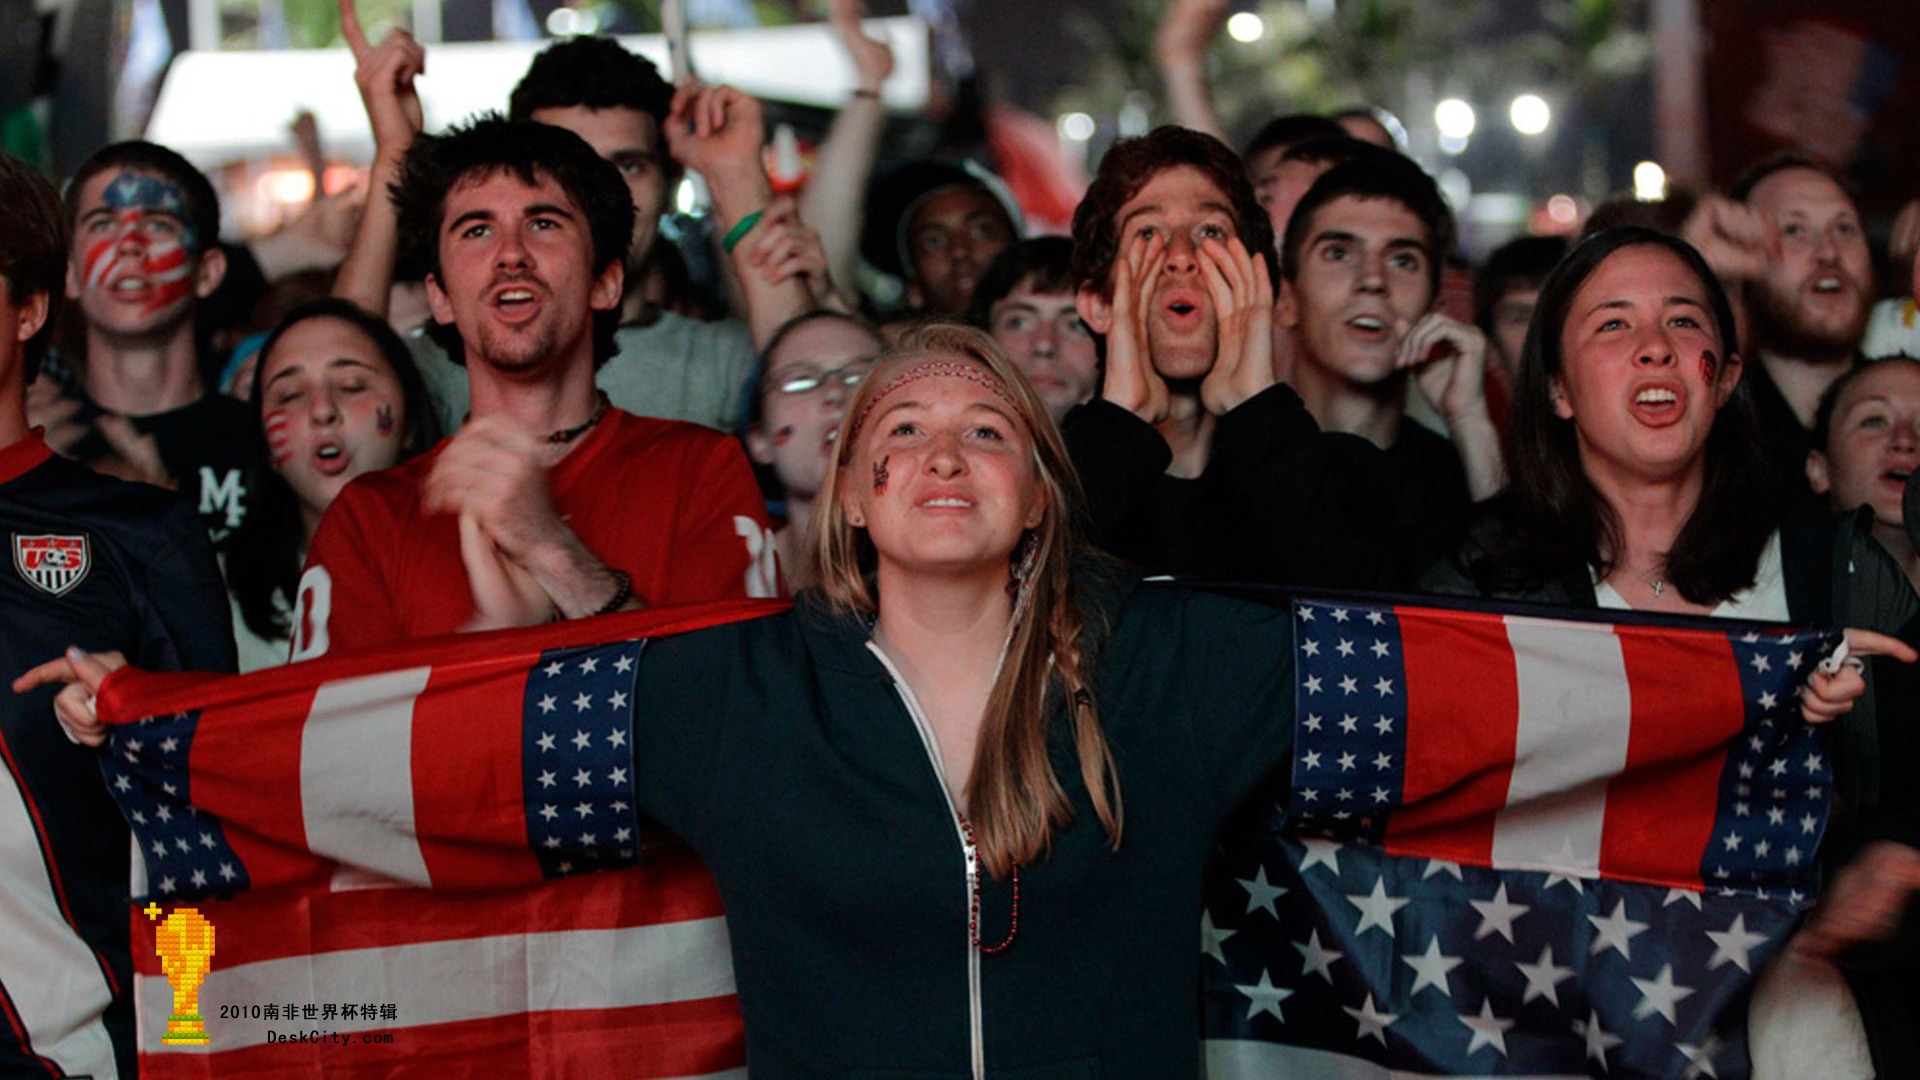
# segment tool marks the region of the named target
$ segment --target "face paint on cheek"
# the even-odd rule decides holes
[[[200,252],[197,235],[187,222],[187,201],[178,187],[161,178],[125,171],[108,184],[102,195],[102,207],[112,213],[113,233],[88,247],[84,260],[85,280],[88,288],[112,288],[123,279],[136,278],[144,289],[139,304],[144,315],[178,304],[190,291],[194,257]],[[151,235],[142,233],[161,216],[171,220],[172,232],[156,229]],[[137,234],[143,239],[136,248],[123,252],[124,241]]]
[[[1717,377],[1719,361],[1715,353],[1710,350],[1704,350],[1699,361],[1699,368],[1703,383],[1709,387],[1714,385]]]
[[[275,469],[279,469],[291,460],[291,419],[285,410],[276,409],[268,412],[264,418],[264,428],[269,448],[271,463]]]
[[[376,415],[377,430],[381,436],[390,436],[394,433],[396,425],[391,404],[383,404],[378,407]]]
[[[785,425],[776,430],[772,437],[772,442],[775,447],[785,446],[791,441],[795,433],[794,425]]]
[[[889,484],[888,464],[891,456],[884,456],[873,464],[873,490],[876,495],[884,495]]]

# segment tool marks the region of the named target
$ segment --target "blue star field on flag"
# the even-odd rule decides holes
[[[630,736],[634,689],[643,639],[590,648],[556,650],[543,654],[529,674],[525,690],[523,763],[528,835],[546,877],[554,877],[637,861],[641,842],[634,800],[634,762]]]
[[[1779,947],[1810,900],[1812,867],[1832,796],[1832,765],[1819,731],[1801,721],[1794,689],[1837,639],[1834,633],[1729,633],[1726,640],[1747,715],[1740,736],[1726,745],[1710,839],[1698,855],[1699,888],[1672,888],[1549,869],[1503,869],[1387,853],[1382,847],[1405,796],[1408,699],[1399,617],[1392,607],[1296,604],[1297,714],[1293,773],[1243,810],[1227,833],[1210,879],[1202,931],[1204,1014],[1212,1076],[1252,1076],[1280,1066],[1306,1075],[1341,1058],[1431,1075],[1745,1076],[1748,1070],[1744,1021],[1753,975]]]

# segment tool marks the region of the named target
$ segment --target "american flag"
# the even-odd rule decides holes
[[[1821,735],[1798,719],[1797,685],[1837,641],[1836,633],[1702,625],[1630,625],[1364,603],[1295,602],[1297,680],[1294,764],[1285,788],[1246,810],[1228,833],[1211,879],[1201,937],[1210,1076],[1743,1076],[1749,1071],[1743,1022],[1754,974],[1777,949],[1810,899],[1814,854],[1825,826],[1834,776]]]
[[[445,638],[378,654],[330,658],[235,678],[124,673],[103,686],[98,709],[111,722],[152,714],[113,729],[102,767],[138,844],[132,911],[140,1068],[144,1077],[446,1076],[634,1078],[744,1076],[744,1047],[720,900],[708,872],[670,835],[639,836],[631,745],[634,675],[646,638],[783,610],[784,604],[736,601],[513,632]],[[141,910],[152,901],[163,917],[189,902],[216,927],[216,951],[198,1003],[211,1041],[202,1047],[162,1043],[174,999],[153,945],[157,923]]]

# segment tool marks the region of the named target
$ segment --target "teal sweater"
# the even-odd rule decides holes
[[[807,1077],[963,1078],[971,1075],[969,896],[962,846],[943,786],[892,677],[868,645],[867,626],[804,603],[791,614],[655,641],[643,655],[637,690],[636,755],[641,808],[686,838],[714,871],[727,911],[751,1068],[755,1080]],[[1123,844],[1114,852],[1090,804],[1061,712],[1051,730],[1054,768],[1076,811],[1044,860],[1021,871],[1018,940],[1006,952],[978,958],[986,1075],[1024,1080],[1194,1077],[1198,1072],[1196,946],[1204,866],[1222,820],[1289,751],[1292,701],[1289,617],[1282,611],[1176,590],[1112,588],[1099,601],[1108,623],[1098,639],[1096,704],[1116,761],[1125,814]],[[1005,934],[1011,905],[1009,882],[983,883],[981,940],[997,943]]]

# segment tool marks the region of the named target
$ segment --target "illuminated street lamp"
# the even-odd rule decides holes
[[[1551,110],[1546,101],[1538,95],[1528,93],[1517,96],[1512,100],[1509,111],[1509,119],[1515,129],[1523,135],[1536,136],[1545,132],[1551,124]]]

